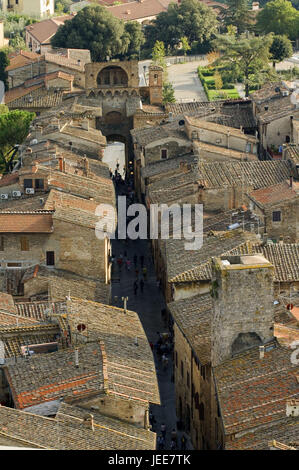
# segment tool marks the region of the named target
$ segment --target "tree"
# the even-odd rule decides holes
[[[8,58],[8,54],[6,50],[0,50],[0,81],[3,81],[5,88],[5,90],[8,90],[8,73],[6,72],[6,68],[9,64],[10,62]]]
[[[174,3],[170,3],[167,12],[160,13],[154,21],[152,25],[147,27],[145,32],[147,40],[148,47],[152,47],[156,40],[163,41],[166,47],[171,49],[177,47],[182,37],[186,37],[190,46],[195,42],[203,43],[210,40],[217,31],[218,23],[215,12],[209,7],[197,0],[183,0],[178,4]]]
[[[0,164],[5,174],[11,169],[13,161],[17,152],[16,146],[22,143],[28,134],[31,121],[35,118],[35,114],[25,111],[16,110],[0,114]]]
[[[222,53],[221,57],[216,61],[216,65],[220,66],[230,71],[233,71],[235,75],[241,77],[245,84],[245,93],[248,98],[249,94],[249,83],[257,72],[264,72],[269,71],[269,49],[273,39],[272,35],[257,37],[247,34],[243,34],[238,37],[234,37],[229,35],[225,35],[217,36],[217,38],[214,42],[214,46]]]
[[[282,61],[287,58],[291,57],[293,53],[293,50],[291,41],[285,35],[281,36],[277,35],[278,36],[274,36],[273,41],[270,47],[270,51],[272,62],[273,60],[273,66],[275,69],[275,64]]]
[[[175,103],[176,99],[175,101],[174,89],[172,84],[168,82],[165,82],[163,86],[163,98],[162,102],[164,105],[168,103]]]
[[[55,47],[89,49],[91,52],[92,61],[105,61],[107,56],[111,58],[124,55],[127,53],[131,43],[128,34],[128,29],[125,31],[125,23],[113,16],[107,8],[100,6],[92,6],[81,9],[72,20],[67,20],[58,30],[51,41],[52,46]]]
[[[125,55],[129,59],[139,59],[140,55],[140,51],[145,41],[145,38],[143,33],[141,24],[134,21],[129,22],[125,23],[125,34],[127,37],[128,44],[128,48]]]
[[[185,56],[186,56],[187,51],[191,50],[191,48],[189,44],[188,39],[186,36],[184,36],[180,39],[181,45],[181,47],[183,51]]]
[[[164,41],[156,41],[152,51],[152,59],[154,64],[163,67],[165,70],[166,65],[165,60],[165,46],[163,42]]]
[[[70,5],[72,4],[72,0],[55,0],[55,12],[62,14],[64,13],[68,13],[70,10]]]
[[[231,25],[236,27],[238,33],[242,33],[251,28],[254,22],[253,12],[249,10],[248,0],[227,0],[228,9],[224,10],[223,17],[224,21],[227,26]]]
[[[26,43],[22,36],[21,36],[18,34],[16,34],[9,42],[9,48],[15,50],[24,50],[28,49],[26,45]]]
[[[272,32],[277,35],[286,35],[290,39],[296,40],[298,35],[299,27],[299,12],[292,6],[291,2],[284,0],[270,0],[265,6],[257,15],[257,22],[256,29],[263,34]]]
[[[223,85],[223,83],[221,75],[217,69],[214,74],[215,85],[215,89],[218,90],[222,89]]]
[[[4,104],[0,104],[0,114],[3,114],[9,112],[9,108],[5,105]]]

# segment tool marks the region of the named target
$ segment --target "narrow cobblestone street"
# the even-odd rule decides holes
[[[161,333],[170,331],[164,323],[161,314],[161,309],[165,307],[164,299],[157,282],[150,247],[150,242],[146,240],[138,240],[135,241],[131,240],[114,240],[112,244],[113,256],[115,260],[113,264],[112,283],[112,302],[114,306],[123,307],[124,303],[121,298],[128,297],[127,308],[137,312],[140,318],[149,342],[155,344],[159,337],[157,333]],[[175,398],[173,378],[173,367],[172,352],[168,356],[169,360],[167,370],[163,371],[162,361],[154,351],[155,361],[160,392],[161,406],[152,405],[151,411],[156,421],[152,428],[159,436],[162,422],[166,425],[166,440],[165,449],[169,451],[171,442],[171,431],[176,427]],[[123,255],[124,259],[128,259],[132,262],[129,272],[124,263],[120,270],[117,264],[118,255]],[[140,281],[143,277],[140,257],[144,255],[144,265],[147,269],[146,279],[144,282],[143,294],[140,288]],[[134,292],[134,283],[136,279],[136,267],[139,271],[138,276],[138,290],[136,296]],[[137,255],[137,265],[134,264],[134,256]],[[178,431],[178,444],[180,441],[181,433]],[[187,449],[191,445],[187,442]],[[179,443],[177,449],[180,449]]]

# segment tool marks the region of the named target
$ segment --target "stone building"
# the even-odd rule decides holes
[[[64,22],[73,18],[73,15],[66,15],[61,17],[54,17],[29,25],[25,27],[26,31],[26,45],[30,51],[37,53],[43,54],[47,51],[52,50],[51,43],[51,39],[56,33],[59,27],[64,24]],[[26,0],[29,2],[32,0]]]
[[[177,402],[177,412],[182,425],[189,434],[196,449],[268,449],[269,441],[279,437],[284,444],[291,445],[298,431],[299,421],[295,414],[291,419],[286,413],[287,400],[298,397],[298,388],[296,382],[298,366],[290,361],[290,350],[278,343],[274,336],[273,267],[262,255],[246,255],[236,256],[226,255],[213,259],[212,289],[211,294],[199,295],[169,303],[168,307],[174,319],[175,351],[175,379]],[[271,390],[271,401],[269,401],[269,390]],[[294,332],[299,336],[296,326]]]
[[[2,0],[2,8],[3,12],[8,13],[15,13],[21,15],[27,15],[32,17],[39,18],[49,17],[54,14],[54,0]]]
[[[282,183],[253,191],[248,194],[249,206],[250,210],[259,217],[264,226],[264,230],[268,237],[275,242],[282,240],[288,243],[295,243],[299,241],[299,187],[298,183],[294,183],[291,176],[290,181],[286,181]]]
[[[91,62],[90,51],[87,50],[61,49],[47,51],[42,55],[28,51],[21,51],[10,58],[10,63],[6,70],[8,74],[9,89],[23,85],[28,80],[42,75],[60,71],[74,76],[74,86],[85,89],[85,64]]]
[[[268,152],[273,155],[281,153],[280,147],[284,144],[292,141],[292,121],[297,117],[299,112],[295,105],[290,98],[292,91],[282,81],[264,85],[261,89],[252,93],[251,97],[253,105],[253,111],[257,121],[259,131],[260,153],[264,156]]]
[[[81,299],[68,297],[64,302],[40,302],[14,304],[9,296],[0,296],[1,306],[1,320],[0,337],[4,345],[4,354],[0,368],[0,396],[1,404],[0,423],[9,417],[10,427],[1,437],[1,443],[8,445],[21,439],[24,446],[51,449],[91,449],[104,450],[155,449],[157,436],[149,429],[149,403],[160,403],[152,353],[137,313]],[[26,426],[33,426],[29,439]],[[59,425],[59,437],[53,430]]]

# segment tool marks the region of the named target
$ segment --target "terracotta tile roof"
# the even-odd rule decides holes
[[[299,244],[281,244],[265,245],[265,246],[255,243],[253,239],[250,243],[242,243],[231,250],[219,254],[245,254],[262,253],[265,258],[274,266],[274,282],[295,282],[299,281]],[[194,260],[193,266],[189,269],[183,271],[170,279],[169,280],[170,283],[175,283],[194,282],[202,280],[211,280],[211,260],[203,261],[199,264]],[[211,257],[216,255],[211,253],[218,251],[218,247],[214,248],[213,243],[211,246],[211,252],[209,244],[205,246],[207,247]],[[173,256],[175,266],[180,262]]]
[[[30,101],[27,95],[18,98],[10,101],[8,105],[9,109],[24,109],[28,108],[32,109],[39,108],[52,108],[59,105],[63,101],[64,92],[60,91],[56,92],[52,92],[48,90],[42,91],[39,87],[37,93],[30,93]]]
[[[0,233],[53,233],[53,216],[51,212],[47,211],[44,212],[40,211],[38,212],[0,212]]]
[[[169,176],[161,174],[161,178],[148,186],[148,191],[149,197],[152,203],[165,203],[178,200],[185,195],[187,188],[191,194],[196,194],[198,183],[205,189],[209,189],[237,187],[241,187],[245,185],[251,186],[255,189],[263,188],[272,185],[285,181],[290,176],[290,167],[288,162],[284,161],[262,161],[240,162],[228,162],[200,163],[196,166],[191,164],[191,168]]]
[[[279,346],[275,341],[265,346],[264,359],[259,359],[259,348],[254,348],[240,354],[233,358],[226,361],[214,368],[214,375],[224,428],[225,434],[232,434],[255,428],[262,425],[270,426],[286,417],[286,399],[298,398],[299,394],[297,378],[298,374],[298,365],[292,364],[290,357],[290,350]]]
[[[53,233],[53,222],[52,220],[53,216],[51,212],[47,211],[43,212],[42,211],[34,212],[0,212],[0,233]]]
[[[159,393],[152,353],[146,336],[137,314],[131,311],[124,313],[123,309],[80,299],[72,298],[68,303],[68,323],[73,332],[79,323],[87,324],[88,338],[100,339],[104,342],[107,356],[108,385],[109,392],[119,397],[136,400],[140,402],[160,403]],[[138,346],[134,343],[137,336]]]
[[[38,415],[6,407],[0,407],[0,438],[4,445],[12,445],[46,449],[69,450],[154,450],[156,442],[156,434],[115,419],[100,415],[99,413],[93,412],[94,420],[94,430],[90,429],[82,423],[89,411],[62,403],[56,419],[39,416]]]
[[[8,72],[27,65],[33,63],[43,60],[43,56],[39,56],[41,55],[33,52],[25,51],[21,50],[18,55],[17,55],[12,58],[10,58],[10,63],[8,67],[6,67],[6,71]]]
[[[74,296],[98,302],[109,303],[110,297],[110,286],[98,280],[89,279],[63,270],[54,269],[43,266],[37,265],[26,270],[21,281],[25,284],[32,279],[40,279],[39,288],[37,288],[37,293],[42,293],[43,288],[46,296],[50,293],[51,302],[51,308],[54,313],[65,312],[66,310],[64,302],[67,296]],[[32,304],[28,304],[28,308],[41,309],[41,314],[40,319],[44,318],[44,309],[48,309],[50,302],[35,302]],[[19,302],[17,306],[19,309]],[[21,304],[25,306],[26,304]]]
[[[264,257],[274,266],[274,281],[279,282],[295,282],[299,281],[299,244],[287,244],[271,244],[263,246],[259,245],[254,246],[253,250],[258,253],[263,253]]]
[[[215,123],[216,122],[211,122],[200,119],[196,117],[186,116],[184,117],[186,122],[193,126],[198,128],[217,132],[226,135],[234,136],[238,138],[251,142],[255,143],[259,140],[257,138],[251,135],[245,134],[239,129],[234,128]]]
[[[79,347],[79,366],[76,366],[75,359],[75,352],[73,348],[59,351],[48,354],[40,354],[32,355],[29,360],[20,358],[14,365],[7,365],[5,369],[5,374],[10,386],[16,408],[22,409],[45,402],[55,400],[63,396],[82,397],[92,392],[96,392],[100,394],[104,389],[102,351],[99,343],[92,343]]]
[[[168,282],[191,282],[200,279],[210,279],[210,272],[211,268],[210,263],[211,256],[219,256],[225,254],[246,254],[250,252],[251,243],[258,242],[254,234],[244,233],[240,231],[229,231],[229,232],[208,234],[204,236],[203,245],[201,249],[197,250],[185,250],[185,240],[171,239],[165,241],[165,256],[167,268]]]
[[[298,345],[299,343],[299,328],[295,325],[292,324],[288,325],[284,325],[279,323],[275,323],[274,328],[274,335],[278,340],[280,344],[286,347],[291,347],[291,346],[294,341],[298,341]]]
[[[41,44],[46,44],[50,43],[51,37],[55,35],[58,29],[65,21],[74,18],[71,16],[65,16],[61,17],[57,17],[41,21],[28,26],[24,29],[31,35]]]
[[[299,145],[293,144],[285,144],[286,146],[286,159],[288,159],[292,161],[294,165],[299,165]]]
[[[102,438],[110,448],[117,449],[135,449],[146,450],[155,448],[156,438],[156,434],[152,432],[118,420],[104,416],[97,412],[93,412],[95,430],[102,433],[103,437]],[[65,403],[61,403],[59,410],[57,414],[56,418],[61,424],[65,425],[69,424],[74,425],[74,422],[84,419],[86,416],[86,410],[82,408],[69,405]]]
[[[6,106],[7,105],[11,102],[29,94],[38,89],[42,88],[44,85],[43,81],[39,81],[41,82],[30,85],[32,86],[25,87],[24,85],[17,87],[11,89],[6,92],[4,98]]]
[[[15,307],[16,305],[17,313],[20,317],[25,318],[33,319],[37,321],[42,322],[46,320],[51,314],[62,314],[66,313],[66,306],[65,302],[61,301],[36,301],[34,302],[16,302]],[[24,277],[23,280],[24,283]]]
[[[283,182],[266,188],[259,189],[249,193],[249,197],[255,201],[259,205],[262,207],[268,206],[289,200],[293,200],[297,198],[299,203],[299,195],[295,190],[291,188],[288,180]]]
[[[136,20],[149,17],[154,17],[163,11],[167,11],[167,7],[162,5],[162,3],[158,0],[143,0],[142,2],[136,1],[114,6],[107,7],[111,14],[116,17],[120,19],[125,21],[129,21]]]
[[[264,426],[259,429],[255,429],[254,432],[249,432],[242,435],[233,441],[228,441],[225,446],[225,450],[269,450],[269,443],[274,440],[278,442],[296,449],[299,450],[299,442],[298,438],[299,432],[299,417],[289,417],[291,418],[286,418],[275,424],[270,426]]]
[[[175,322],[189,343],[192,349],[195,353],[201,364],[209,363],[211,359],[211,326],[212,300],[210,294],[204,294],[172,302],[167,305],[170,312]]]
[[[5,349],[5,358],[23,356],[21,349],[22,346],[56,342],[59,331],[58,325],[53,324],[43,325],[32,322],[27,325],[21,318],[17,326],[5,326],[1,325],[0,330],[0,340],[3,341]]]

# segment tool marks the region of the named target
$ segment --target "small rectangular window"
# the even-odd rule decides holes
[[[29,241],[27,237],[23,236],[22,236],[20,240],[21,244],[21,251],[29,251]]]
[[[167,149],[161,149],[161,159],[167,159],[167,155],[168,153]]]
[[[24,179],[24,189],[29,188],[33,188],[33,180],[31,179]]]
[[[0,251],[4,251],[4,236],[0,236]]]
[[[175,362],[177,368],[178,366],[178,355],[176,350],[175,352]]]
[[[182,379],[184,376],[184,368],[182,360],[181,362],[181,373]]]
[[[55,255],[53,251],[47,251],[46,254],[46,262],[47,266],[54,266],[55,264]]]
[[[280,222],[281,220],[281,211],[273,211],[272,214],[272,221],[275,222]]]
[[[44,189],[44,180],[42,179],[35,179],[35,189]]]

